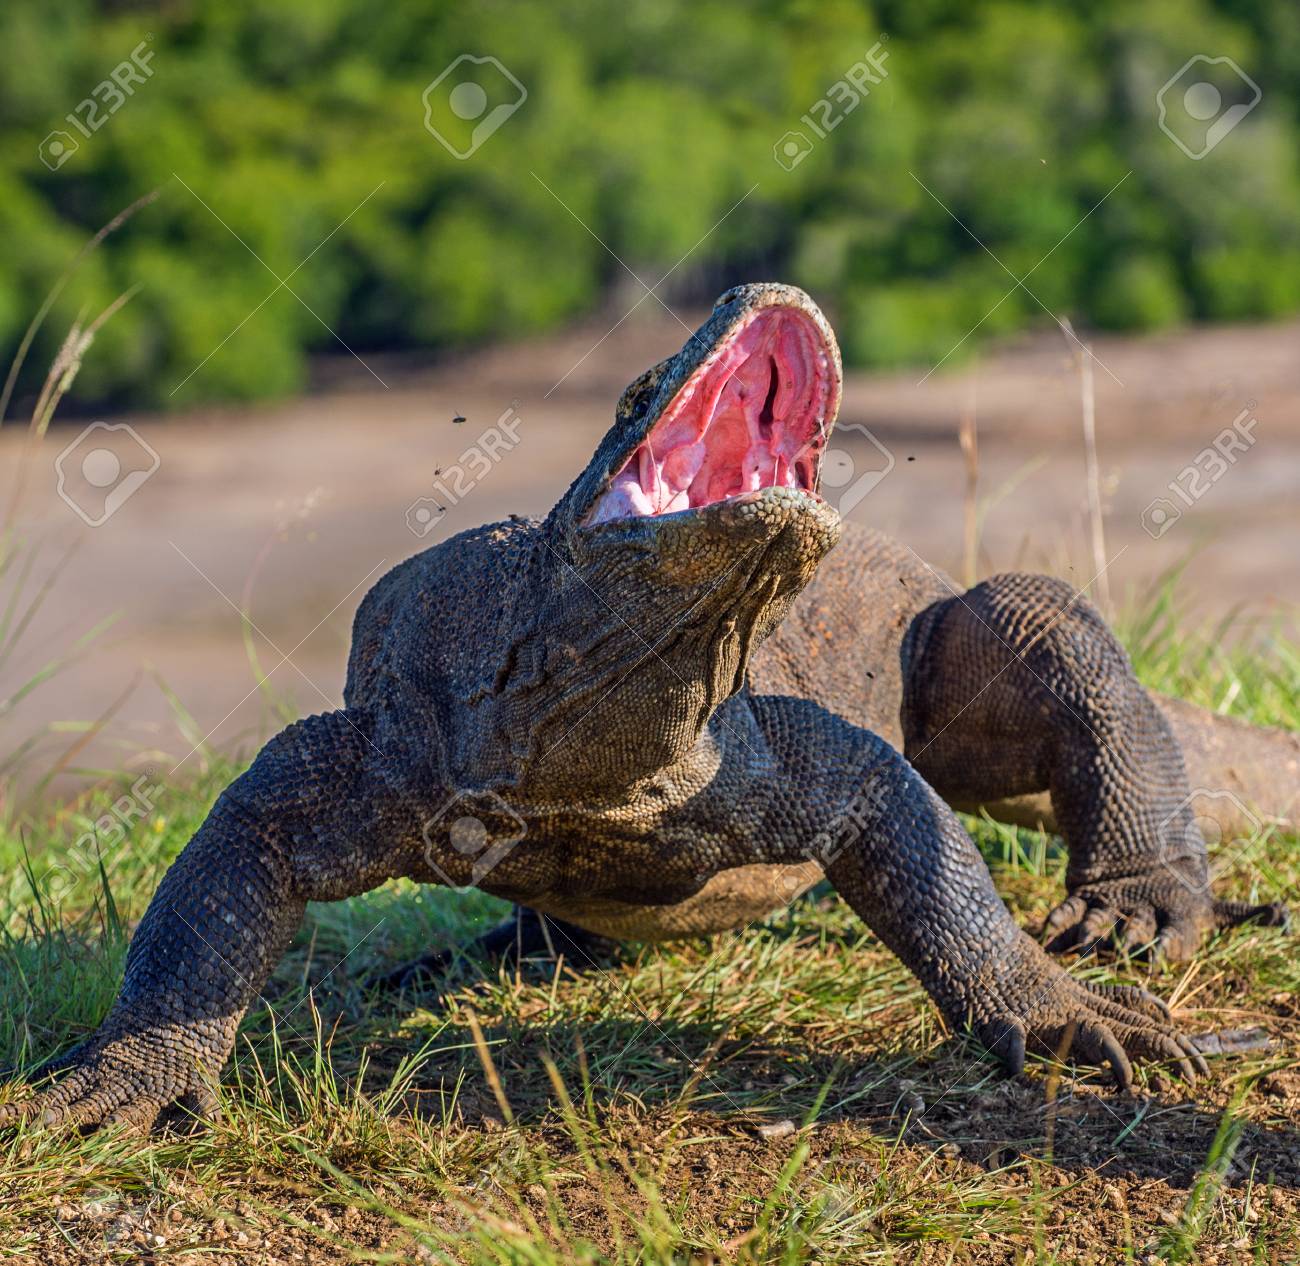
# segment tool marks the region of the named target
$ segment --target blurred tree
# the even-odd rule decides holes
[[[661,279],[666,300],[706,300],[719,285],[761,274],[803,283],[835,311],[849,360],[864,364],[956,362],[989,337],[1048,319],[1044,307],[1081,325],[1147,330],[1187,319],[1272,318],[1300,310],[1299,11],[1291,0],[1107,0],[1083,8],[1056,0],[878,0],[874,7],[852,0],[555,0],[545,7],[504,3],[355,5],[342,0],[193,0],[157,8],[76,0],[12,0],[0,12],[8,74],[0,82],[0,343],[10,353],[54,277],[85,236],[150,186],[164,196],[98,252],[56,309],[29,364],[43,367],[75,312],[142,282],[140,294],[109,326],[78,387],[103,403],[170,406],[292,392],[303,385],[308,354],[339,349],[335,334],[359,351],[442,347],[545,329],[592,308],[615,286],[634,297]],[[1194,55],[1229,56],[1261,86],[1263,100],[1199,162],[1188,157],[1157,125],[1157,92]],[[528,89],[527,101],[463,161],[425,129],[422,93],[461,54],[494,57]],[[144,74],[114,110],[101,84],[135,52]],[[855,104],[852,80],[879,38],[888,76]],[[490,107],[511,99],[515,87],[487,62],[478,71]],[[102,124],[83,135],[87,98]],[[51,154],[61,132],[76,149]]]

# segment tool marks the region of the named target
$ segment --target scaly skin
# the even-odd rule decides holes
[[[945,798],[997,799],[1048,789],[1070,846],[1072,895],[1054,925],[1091,939],[1115,910],[1130,936],[1156,932],[1171,951],[1186,951],[1217,917],[1204,886],[1205,848],[1181,834],[1172,852],[1158,824],[1186,788],[1176,744],[1097,615],[1052,580],[1000,576],[962,596],[902,547],[870,533],[841,534],[837,513],[808,490],[773,486],[684,512],[585,525],[587,514],[684,385],[763,308],[788,309],[815,326],[830,383],[824,429],[838,404],[839,356],[825,319],[802,291],[766,284],[730,291],[684,349],[633,383],[592,462],[544,522],[510,521],[467,532],[399,565],[368,594],[357,616],[344,710],[305,720],[276,737],[225,794],[164,879],[131,943],[123,988],[97,1034],[59,1061],[67,1074],[58,1084],[0,1107],[0,1120],[148,1126],[173,1107],[203,1114],[242,1017],[300,924],[306,902],[360,894],[394,876],[479,887],[595,933],[652,938],[741,925],[787,900],[822,873],[919,978],[952,1028],[967,1029],[1017,1072],[1028,1049],[1051,1053],[1071,1034],[1076,1057],[1108,1063],[1121,1086],[1130,1083],[1133,1058],[1169,1060],[1190,1078],[1205,1063],[1159,1002],[1142,989],[1093,987],[1071,978],[1016,926]]]

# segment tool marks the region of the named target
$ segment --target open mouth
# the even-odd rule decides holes
[[[836,382],[834,366],[815,321],[795,307],[773,306],[759,309],[696,368],[590,510],[587,524],[689,511],[768,488],[792,488],[814,495]]]

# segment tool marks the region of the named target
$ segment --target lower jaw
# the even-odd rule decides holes
[[[659,559],[678,583],[700,583],[733,570],[742,577],[753,569],[745,564],[746,557],[762,550],[767,556],[764,570],[774,576],[787,576],[798,584],[804,583],[840,536],[840,518],[835,509],[814,494],[784,488],[745,493],[694,510],[627,522],[644,524],[646,534],[653,534]]]

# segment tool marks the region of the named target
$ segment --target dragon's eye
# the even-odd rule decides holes
[[[616,411],[616,415],[620,420],[633,418],[644,412],[672,358],[661,362],[647,370],[626,387],[621,396]]]

